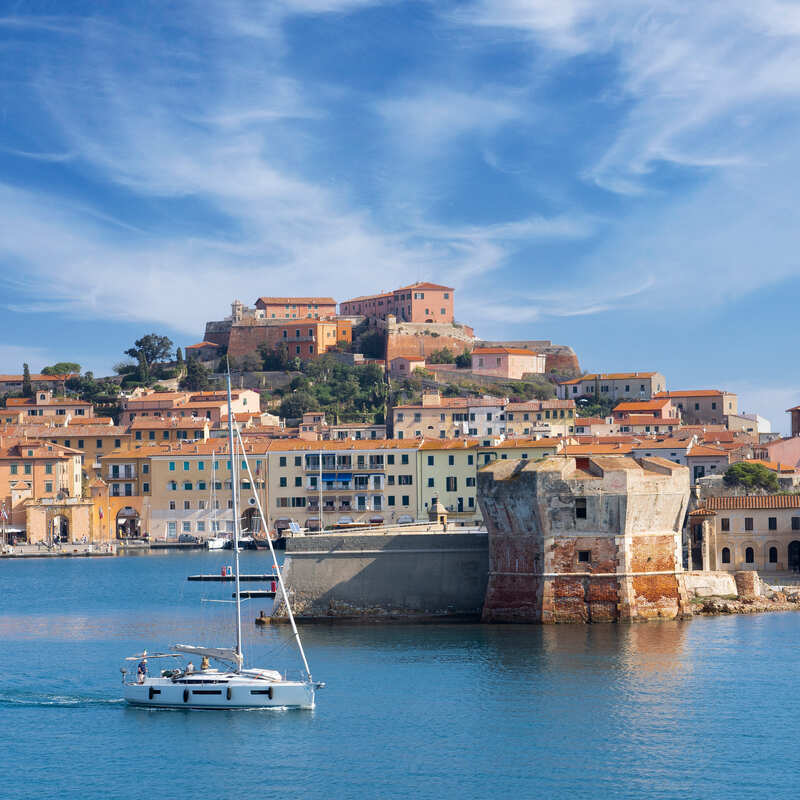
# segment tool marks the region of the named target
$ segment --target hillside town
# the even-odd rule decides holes
[[[243,472],[240,483],[244,529],[255,537],[283,536],[289,531],[350,531],[442,520],[451,531],[485,525],[478,497],[478,472],[503,460],[573,459],[579,469],[597,458],[655,459],[688,468],[689,489],[682,527],[684,568],[723,570],[800,570],[800,406],[791,409],[791,436],[778,436],[760,414],[740,409],[736,394],[723,387],[675,387],[651,364],[618,364],[619,372],[585,373],[571,348],[544,340],[483,341],[469,325],[456,321],[455,288],[422,282],[378,294],[339,301],[326,297],[258,297],[251,307],[235,299],[226,318],[206,323],[201,341],[180,346],[154,334],[139,339],[112,376],[96,379],[71,362],[0,377],[0,525],[5,553],[21,548],[64,549],[75,543],[121,547],[138,543],[198,543],[233,530],[227,399],[222,378],[228,364],[233,376],[232,408],[254,475]],[[264,504],[267,532],[255,510],[255,496]]]

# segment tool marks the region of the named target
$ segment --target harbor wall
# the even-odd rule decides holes
[[[371,619],[480,618],[488,579],[488,541],[486,532],[465,533],[415,533],[327,534],[292,538],[287,541],[284,575],[297,621],[334,618]],[[273,617],[285,617],[285,609],[281,600],[276,600]]]

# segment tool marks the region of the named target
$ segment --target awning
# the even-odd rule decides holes
[[[240,669],[242,664],[242,658],[233,648],[214,648],[175,644],[173,649],[182,653],[199,656],[205,656],[232,664]]]
[[[335,473],[328,473],[322,472],[322,482],[333,482],[337,479]]]
[[[341,481],[351,481],[353,476],[352,473],[343,473],[339,472],[337,476],[337,479]]]

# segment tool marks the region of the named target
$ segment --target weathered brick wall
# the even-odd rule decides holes
[[[590,471],[576,470],[575,459],[552,458],[544,462],[503,461],[481,468],[478,479],[478,497],[489,534],[490,575],[482,619],[493,622],[536,621],[551,623],[643,620],[656,617],[673,618],[690,611],[682,581],[680,525],[688,502],[688,470],[660,459],[599,458],[591,460]],[[586,519],[576,517],[576,497],[586,501]],[[588,553],[588,562],[580,558],[581,550]]]
[[[273,346],[277,345],[281,332],[280,328],[276,326],[242,326],[236,325],[231,330],[228,348],[228,355],[238,357],[248,354],[257,353],[258,347],[263,343],[267,343]]]

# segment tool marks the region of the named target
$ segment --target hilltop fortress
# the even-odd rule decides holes
[[[333,348],[348,351],[352,349],[353,328],[364,323],[384,333],[386,342],[384,355],[387,371],[395,358],[424,359],[436,351],[446,348],[457,355],[477,349],[503,346],[526,349],[544,357],[544,372],[572,373],[579,371],[578,359],[570,347],[543,340],[504,342],[488,342],[476,339],[473,328],[455,321],[455,290],[451,287],[425,282],[416,283],[376,295],[361,296],[338,304],[332,297],[259,297],[251,308],[236,299],[231,305],[231,314],[223,319],[206,323],[203,341],[186,349],[198,356],[213,356],[222,348],[233,358],[256,353],[261,345],[276,349],[283,344],[287,346],[289,356],[312,360]]]

